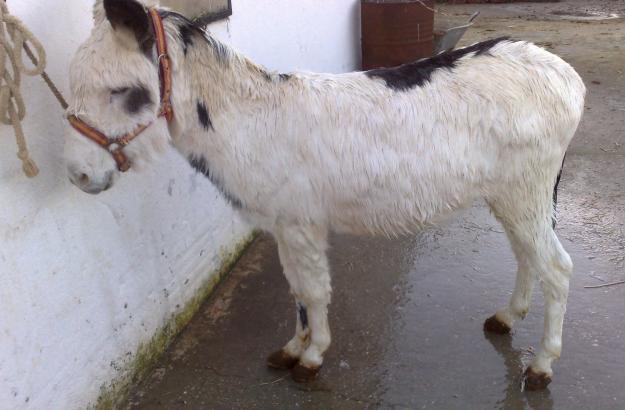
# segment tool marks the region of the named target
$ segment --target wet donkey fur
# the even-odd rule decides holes
[[[159,82],[153,34],[144,7],[132,0],[106,0],[95,5],[95,26],[89,39],[80,47],[71,65],[72,103],[69,111],[112,137],[126,133],[139,124],[154,122],[150,128],[125,149],[135,168],[171,142],[190,163],[211,180],[251,223],[272,233],[278,242],[280,259],[296,303],[296,334],[282,349],[269,357],[270,367],[291,368],[296,381],[307,381],[315,377],[331,341],[327,315],[331,294],[330,275],[326,253],[329,231],[393,235],[412,233],[483,197],[506,231],[519,265],[511,302],[484,323],[487,330],[504,333],[527,314],[534,282],[540,281],[545,298],[545,327],[540,349],[525,373],[527,388],[546,387],[552,375],[551,363],[560,356],[563,324],[572,264],[552,228],[553,206],[551,198],[563,157],[582,116],[585,88],[578,74],[560,58],[527,42],[497,39],[397,68],[337,75],[304,73],[277,74],[260,67],[174,13],[162,10],[173,67],[173,103],[175,116],[171,124],[158,118]],[[68,128],[66,151],[70,179],[83,190],[94,193],[111,186],[118,173],[109,154]]]

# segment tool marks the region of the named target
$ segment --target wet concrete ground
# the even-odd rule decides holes
[[[269,370],[264,365],[267,354],[278,348],[292,336],[295,313],[272,239],[260,237],[165,355],[148,380],[135,389],[126,407],[140,409],[232,409],[296,408],[323,409],[402,408],[461,409],[625,409],[625,284],[593,289],[584,286],[602,285],[625,279],[625,22],[622,18],[600,21],[567,20],[560,17],[590,10],[625,12],[625,0],[479,6],[484,11],[476,27],[466,35],[465,43],[505,34],[538,42],[567,59],[582,74],[589,89],[586,117],[570,149],[561,186],[558,233],[575,263],[564,333],[563,358],[554,365],[555,377],[548,390],[540,392],[520,392],[521,375],[542,335],[542,297],[538,288],[527,320],[519,322],[512,337],[484,335],[481,322],[508,301],[514,283],[515,261],[501,229],[482,202],[447,223],[412,237],[391,240],[334,235],[330,253],[334,292],[330,315],[333,338],[320,378],[309,386],[291,382],[288,373]],[[467,15],[478,7],[468,5],[443,7],[447,14]]]

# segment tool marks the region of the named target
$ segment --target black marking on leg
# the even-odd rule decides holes
[[[190,165],[197,171],[201,173],[219,190],[222,195],[234,208],[239,209],[243,207],[241,199],[239,199],[226,189],[221,179],[210,171],[209,166],[207,162],[204,157],[200,157],[190,156],[188,160]]]
[[[420,87],[431,80],[431,76],[435,71],[444,69],[448,70],[452,70],[460,59],[472,53],[476,56],[484,55],[488,55],[490,50],[496,45],[502,42],[510,40],[507,37],[502,37],[481,42],[468,47],[443,53],[428,59],[424,59],[411,63],[392,68],[386,68],[376,69],[364,72],[370,79],[379,78],[385,81],[387,86],[396,91],[405,91],[416,87]]]
[[[200,101],[198,101],[197,106],[198,118],[204,129],[208,131],[209,130],[214,130],[214,129],[210,116],[206,107],[204,103]]]
[[[298,309],[299,319],[303,330],[306,330],[308,327],[308,319],[307,310],[305,306],[300,303],[297,304]]]
[[[125,95],[125,99],[124,106],[125,110],[130,114],[136,114],[142,110],[152,105],[153,103],[149,90],[143,86],[137,86],[139,87],[117,89],[112,91],[112,95]]]

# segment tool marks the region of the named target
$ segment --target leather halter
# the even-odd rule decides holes
[[[72,127],[81,134],[96,143],[111,154],[117,165],[119,171],[125,172],[130,169],[131,163],[122,149],[149,127],[151,123],[139,125],[132,131],[120,137],[114,138],[109,138],[103,133],[87,124],[75,115],[69,115],[68,120]],[[173,108],[171,102],[172,81],[171,66],[171,62],[167,48],[166,36],[161,16],[156,9],[150,7],[149,12],[155,36],[155,40],[158,57],[160,85],[161,102],[159,117],[165,117],[169,123],[173,118]]]

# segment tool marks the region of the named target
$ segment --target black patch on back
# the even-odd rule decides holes
[[[494,46],[501,42],[509,40],[509,37],[500,37],[475,44],[471,46],[443,53],[428,59],[424,59],[411,63],[392,68],[373,69],[364,73],[370,78],[379,78],[384,80],[389,88],[398,91],[403,91],[408,90],[414,87],[419,87],[430,81],[433,72],[437,70],[444,69],[450,70],[455,67],[459,59],[471,53],[475,53],[476,56],[487,54]]]
[[[135,114],[139,112],[143,109],[153,104],[149,91],[143,86],[137,86],[139,87],[134,87],[127,91],[127,96],[124,105],[125,110],[130,114]]]
[[[235,196],[228,191],[224,186],[221,180],[210,171],[207,161],[202,157],[197,157],[191,156],[188,160],[190,165],[197,171],[201,173],[219,190],[222,195],[234,208],[239,209],[243,208],[242,202]]]
[[[280,80],[285,81],[287,81],[291,79],[292,75],[290,74],[280,73],[279,76]]]
[[[307,310],[305,306],[300,303],[297,304],[298,309],[299,319],[303,330],[306,330],[308,327],[308,319]]]
[[[198,100],[197,104],[197,108],[198,118],[205,130],[214,130],[214,129],[210,116],[206,107],[204,103]]]

